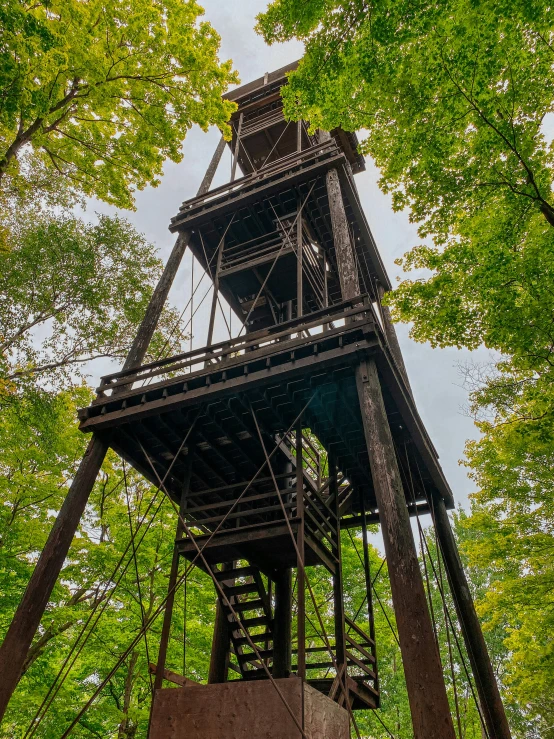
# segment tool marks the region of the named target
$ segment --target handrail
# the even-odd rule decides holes
[[[250,182],[255,182],[261,178],[265,179],[275,171],[277,171],[284,167],[289,161],[295,161],[300,162],[313,157],[316,149],[322,154],[332,150],[341,151],[332,138],[330,141],[319,143],[306,149],[301,152],[296,152],[274,161],[260,169],[242,177],[213,189],[202,195],[183,202],[179,209],[179,214],[181,215],[220,195],[232,190],[241,189]],[[175,221],[179,216],[170,220]]]
[[[301,317],[297,317],[285,323],[281,323],[258,331],[245,334],[239,337],[189,351],[142,365],[137,368],[132,368],[101,376],[101,389],[105,390],[112,381],[131,376],[135,377],[140,373],[153,369],[161,368],[179,361],[203,357],[209,354],[211,358],[215,357],[218,350],[225,350],[229,353],[237,351],[237,346],[264,341],[269,341],[291,333],[296,333],[306,325],[324,323],[337,319],[338,314],[345,315],[349,312],[342,310],[350,306],[362,303],[366,310],[371,310],[371,304],[368,296],[364,294],[341,302]],[[329,321],[321,320],[328,316]]]
[[[369,644],[374,645],[373,639],[368,635],[351,619],[345,615],[345,621],[348,626],[352,629],[357,632],[359,636],[363,638]]]

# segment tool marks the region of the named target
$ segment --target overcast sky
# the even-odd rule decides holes
[[[477,435],[472,421],[464,412],[468,393],[463,389],[460,366],[472,362],[486,362],[490,358],[485,350],[472,353],[450,349],[432,349],[426,345],[417,344],[408,338],[408,327],[400,325],[397,330],[418,408],[439,454],[442,465],[453,491],[456,502],[466,507],[468,495],[474,487],[460,464],[466,439]],[[150,188],[137,195],[137,209],[135,213],[122,212],[158,248],[161,257],[166,261],[174,241],[168,230],[169,219],[176,214],[182,201],[194,196],[219,139],[217,129],[205,134],[197,128],[190,132],[184,144],[184,159],[179,165],[168,162],[159,188]],[[203,0],[206,16],[222,37],[221,59],[232,58],[243,84],[298,59],[302,54],[302,45],[295,42],[269,47],[254,32],[255,15],[266,7],[266,0],[235,0],[229,3],[218,0]],[[382,195],[377,185],[378,172],[369,160],[366,172],[356,175],[356,181],[368,220],[393,285],[401,274],[394,260],[420,241],[414,225],[409,223],[408,213],[393,213],[389,196]],[[191,261],[188,253],[170,296],[174,305],[183,307],[191,293]],[[193,322],[194,347],[205,344],[206,312],[200,310]],[[230,156],[227,152],[214,181],[214,186],[229,181]],[[114,213],[113,209],[101,203],[91,202],[86,216],[94,218],[94,212]],[[215,339],[223,339],[228,335],[221,320]],[[96,365],[95,370],[100,374],[114,369],[105,365]],[[203,296],[208,284],[207,277],[197,294],[197,300]],[[210,302],[207,297],[203,307]]]

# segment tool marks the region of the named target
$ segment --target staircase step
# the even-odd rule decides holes
[[[256,568],[249,566],[245,566],[247,567],[242,567],[231,570],[227,570],[214,572],[215,577],[219,581],[225,581],[235,579],[240,577],[244,577],[253,576],[257,572]]]
[[[252,652],[245,654],[238,655],[237,657],[239,664],[244,665],[245,663],[256,662],[260,660],[272,659],[273,655],[273,650],[271,649],[269,650],[259,650],[259,656]]]
[[[263,643],[272,641],[272,634],[269,632],[265,632],[260,634],[250,634],[250,640],[254,643]],[[239,647],[248,646],[249,642],[247,638],[243,636],[238,638],[234,640],[234,643],[237,648]]]
[[[228,585],[225,585],[224,588],[225,593],[228,597],[251,593],[258,592],[258,588],[256,582],[232,586]]]
[[[264,603],[260,598],[255,600],[239,602],[233,604],[233,609],[238,612],[244,612],[254,610],[263,609]]]
[[[241,620],[242,625],[247,629],[257,626],[270,626],[271,621],[268,617],[264,615],[265,616],[260,616],[248,619]],[[238,625],[236,629],[238,631]]]

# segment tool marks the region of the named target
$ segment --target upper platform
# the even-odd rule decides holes
[[[287,74],[298,67],[297,61],[232,90],[222,97],[236,103],[238,107],[231,118],[230,124],[233,130],[233,139],[229,144],[234,151],[239,130],[241,137],[241,143],[238,160],[241,171],[246,175],[265,164],[287,156],[297,150],[298,138],[297,123],[288,121],[284,118],[280,90],[287,80]],[[365,170],[365,159],[358,151],[358,141],[355,133],[336,128],[331,133],[339,148],[345,155],[354,173]],[[301,122],[301,149],[307,148],[317,141],[317,136],[309,135],[307,122]]]
[[[304,263],[304,313],[341,302],[341,298],[326,177],[330,169],[336,169],[339,174],[348,224],[352,235],[363,291],[376,300],[375,286],[378,281],[387,291],[392,288],[369,226],[345,155],[332,139],[269,164],[260,170],[184,202],[170,224],[171,232],[187,231],[189,245],[196,258],[210,275],[214,272],[217,251],[223,237],[224,243],[219,289],[242,322],[249,316],[249,302],[265,280],[266,301],[277,309],[282,302],[296,298],[295,282],[297,238],[295,223],[298,208],[302,208]],[[255,330],[276,323],[268,308],[249,317],[248,331]],[[320,290],[324,282],[327,295],[324,302]],[[324,255],[326,262],[325,275],[320,264]]]

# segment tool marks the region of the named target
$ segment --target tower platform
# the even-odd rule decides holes
[[[365,356],[376,358],[387,414],[405,483],[406,501],[413,514],[416,505],[424,506],[429,494],[437,492],[450,509],[453,505],[452,495],[438,461],[438,457],[385,342],[378,319],[368,298],[360,297],[274,327],[127,371],[104,376],[94,403],[79,412],[81,430],[110,434],[110,445],[155,484],[159,482],[145,454],[145,448],[168,492],[179,502],[188,446],[194,444],[196,456],[191,485],[191,497],[205,504],[224,496],[232,499],[238,486],[247,484],[265,459],[251,411],[255,412],[267,450],[274,446],[276,437],[286,431],[305,407],[303,425],[309,428],[325,448],[333,452],[342,475],[358,492],[342,510],[343,526],[359,512],[360,493],[368,515],[378,516],[356,387],[355,370]],[[258,506],[252,504],[252,524],[272,521],[273,511],[255,513]],[[195,520],[210,529],[210,511],[197,510]],[[256,491],[273,491],[272,479],[257,480]],[[289,460],[284,448],[277,455],[276,468]],[[194,431],[179,455],[179,449],[194,423]]]

